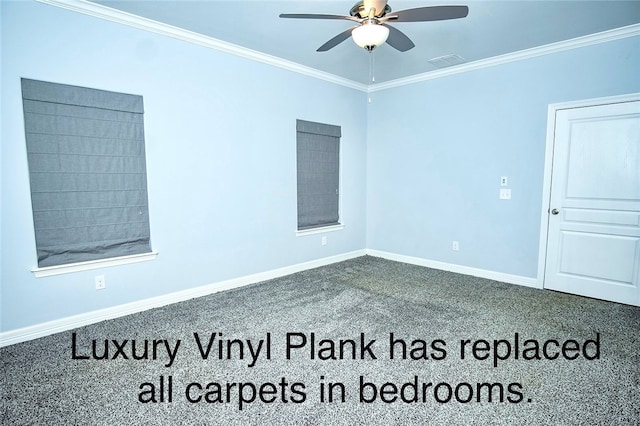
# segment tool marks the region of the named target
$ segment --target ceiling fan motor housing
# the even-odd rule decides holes
[[[354,17],[365,19],[369,16],[369,11],[365,11],[364,1],[358,1],[350,10],[350,15]],[[376,11],[375,17],[379,18],[384,16],[391,11],[391,7],[387,4],[381,12]]]

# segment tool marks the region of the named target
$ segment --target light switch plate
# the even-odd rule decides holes
[[[508,186],[508,180],[507,176],[502,176],[500,179],[500,185],[503,186]]]

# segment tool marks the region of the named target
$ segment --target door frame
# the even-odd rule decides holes
[[[561,110],[595,106],[627,102],[640,101],[640,92],[628,94],[558,103],[549,104],[547,115],[547,126],[544,169],[543,182],[541,218],[538,261],[537,284],[537,288],[545,288],[545,277],[549,223],[549,216],[554,150],[555,139],[556,117],[557,111]]]

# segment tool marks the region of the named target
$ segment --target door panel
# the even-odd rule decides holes
[[[585,224],[604,225],[613,225],[636,226],[640,225],[640,212],[617,211],[603,210],[575,209],[571,208],[564,208],[565,221],[581,222]]]
[[[605,280],[633,286],[634,264],[639,239],[614,235],[583,232],[562,231],[561,244],[561,255],[559,272],[564,275],[576,277],[590,277],[596,279]]]
[[[578,120],[571,118],[569,147],[566,198],[593,199],[638,200],[640,191],[640,158],[639,145],[637,141],[639,124],[637,116],[622,116],[606,118]]]
[[[556,111],[554,150],[544,286],[551,289],[640,306],[640,101],[560,110]]]

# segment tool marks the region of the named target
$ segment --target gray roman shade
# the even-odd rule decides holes
[[[340,126],[297,120],[297,191],[298,213],[298,230],[304,230],[319,227],[339,224],[339,157],[341,130]]]
[[[23,106],[38,266],[43,267],[150,252],[150,240],[143,117],[143,98],[139,96],[32,80],[22,79]]]

